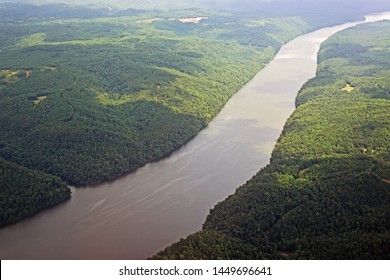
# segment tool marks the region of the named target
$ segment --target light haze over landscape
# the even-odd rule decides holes
[[[152,1],[0,0],[0,202],[0,259],[382,259],[390,258],[390,112],[390,55],[390,2],[386,0],[192,0]]]

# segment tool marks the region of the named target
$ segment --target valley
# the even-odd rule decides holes
[[[322,46],[316,76],[299,91],[305,81],[314,76],[320,43],[333,33],[356,24],[356,22],[307,34],[283,45],[297,36],[322,27],[361,19],[362,13],[357,11],[342,15],[285,12],[197,10],[105,10],[52,5],[35,7],[0,4],[1,24],[0,39],[0,183],[0,258],[5,259],[136,259],[149,257],[173,242],[200,229],[209,209],[228,196],[226,201],[218,204],[207,217],[203,230],[157,254],[154,258],[196,259],[211,258],[327,258],[336,254],[341,258],[384,258],[388,241],[388,173],[387,116],[388,82],[386,21],[338,34]],[[294,99],[299,90],[295,104],[297,109],[282,130],[283,124],[294,109]],[[375,22],[384,16],[374,15],[368,18]],[[282,135],[273,149],[281,131]],[[254,178],[250,178],[265,166]]]
[[[307,82],[299,92],[296,101],[297,108],[288,120],[272,153],[270,163],[226,200],[217,204],[207,217],[202,230],[173,245],[156,255],[154,259],[389,259],[390,192],[387,181],[390,176],[390,133],[389,57],[388,52],[390,23],[386,21],[372,24],[366,24],[343,31],[333,36],[323,44],[319,53],[319,62],[316,77]]]

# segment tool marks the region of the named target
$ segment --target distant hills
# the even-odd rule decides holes
[[[327,13],[331,12],[338,13],[351,14],[359,12],[365,12],[365,13],[387,9],[389,4],[387,0],[374,0],[370,1],[364,0],[244,0],[240,1],[232,0],[174,0],[170,1],[166,0],[159,1],[147,0],[110,0],[106,1],[102,0],[87,0],[83,1],[71,0],[20,0],[16,1],[4,0],[0,0],[0,3],[18,3],[39,5],[58,4],[66,4],[72,6],[85,6],[91,8],[102,8],[108,12],[112,12],[130,9],[143,9],[150,10],[157,9],[167,11],[181,9],[208,9],[244,11],[264,12],[285,15],[290,15],[305,12]]]

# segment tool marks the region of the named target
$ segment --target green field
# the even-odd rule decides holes
[[[224,201],[218,204],[210,212],[203,226],[203,230],[176,243],[156,255],[155,259],[389,259],[390,255],[390,63],[390,22],[381,22],[359,26],[339,33],[327,40],[320,49],[317,77],[309,81],[299,93],[296,100],[297,108],[288,120],[272,154],[271,163]]]

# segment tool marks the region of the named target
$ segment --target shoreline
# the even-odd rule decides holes
[[[201,134],[198,133],[188,141],[184,144],[179,147],[175,150],[169,153],[169,155],[175,154],[177,151],[186,146],[187,146],[195,137]],[[76,192],[77,191],[90,188],[95,188],[99,185],[91,185],[93,186],[74,187]],[[164,156],[166,157],[161,158],[156,161],[152,161],[144,164],[146,165],[143,166],[147,166],[148,164],[152,164],[160,161],[167,160],[169,156]],[[97,203],[92,204],[92,208],[93,208],[103,204],[101,203],[104,203],[104,201],[102,200],[106,198],[103,197],[103,199],[102,199],[98,201],[100,203],[96,204]],[[145,170],[139,171],[143,168],[138,168],[130,172],[130,174],[135,174],[133,173],[141,172],[141,173]],[[100,185],[105,185],[103,184],[109,185],[114,181],[118,180],[118,178],[108,182],[104,182]],[[44,212],[46,211],[39,211],[39,212],[35,214],[41,214],[41,213],[45,214],[42,216],[47,216]],[[209,126],[211,122],[205,126],[200,132]],[[263,71],[265,67],[266,67],[270,64],[266,64],[263,69],[257,73],[259,73]],[[62,204],[57,204],[57,206],[61,206],[68,203],[60,203]],[[165,191],[168,189],[164,189],[165,187],[163,186],[161,191]],[[151,168],[145,168],[148,169],[153,169],[154,167],[155,166],[151,166]],[[227,107],[227,103],[221,108]],[[86,209],[90,209],[87,206],[83,207]],[[70,200],[71,202],[73,198],[73,194]],[[256,74],[250,81],[254,79],[254,78],[257,74]],[[121,178],[125,177],[127,174],[121,177]],[[123,196],[123,200],[126,200],[125,196],[124,198]],[[145,199],[146,203],[149,201]],[[35,215],[28,217],[31,218]],[[306,34],[313,33],[311,32],[310,32]],[[93,220],[89,221],[92,223]],[[299,36],[305,36],[303,35],[305,34],[301,35]],[[295,97],[296,95],[298,93],[295,93]],[[236,95],[235,93],[232,97]],[[205,210],[208,211],[209,208]],[[215,116],[213,120],[216,118]],[[286,122],[284,119],[284,123]],[[160,184],[164,184],[163,182]],[[219,114],[215,115],[218,116]],[[68,208],[71,207],[70,205]],[[267,156],[270,157],[270,155]],[[258,170],[258,168],[255,169]],[[234,186],[237,187],[237,186],[238,185]],[[69,202],[69,200],[66,201]],[[101,202],[99,201],[103,201],[103,202]],[[124,186],[119,186],[122,187]],[[98,205],[96,206],[93,205]],[[55,208],[57,207],[52,207]],[[32,219],[27,219],[30,220]]]

